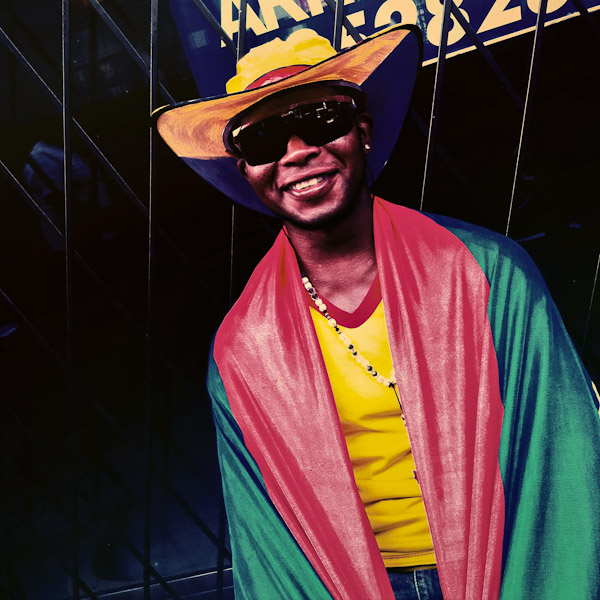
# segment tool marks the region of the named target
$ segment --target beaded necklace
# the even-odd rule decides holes
[[[318,309],[327,320],[328,325],[334,329],[340,340],[356,361],[359,364],[365,369],[366,373],[372,377],[379,383],[385,387],[391,388],[394,392],[402,413],[402,420],[405,420],[404,414],[399,396],[396,387],[396,380],[393,368],[389,377],[385,377],[376,371],[374,367],[369,362],[359,351],[347,335],[341,330],[336,321],[327,311],[327,306],[319,296],[308,277],[302,276],[302,282],[305,288]]]

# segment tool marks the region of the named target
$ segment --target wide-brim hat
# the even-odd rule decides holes
[[[287,76],[271,78],[261,77],[259,82],[253,81],[241,91],[220,96],[183,102],[163,107],[154,112],[154,117],[158,131],[170,148],[203,178],[234,201],[264,214],[273,215],[257,198],[250,185],[237,171],[237,158],[227,152],[223,139],[224,130],[232,119],[255,104],[274,94],[293,88],[322,82],[334,85],[344,82],[360,87],[367,96],[367,110],[373,116],[374,128],[370,152],[367,157],[371,174],[376,179],[390,156],[406,116],[422,55],[422,38],[418,27],[410,25],[397,25],[378,33],[349,48],[305,68]],[[281,69],[275,69],[279,73],[286,73]]]

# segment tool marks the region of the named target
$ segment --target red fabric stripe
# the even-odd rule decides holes
[[[299,269],[293,249],[282,233],[254,273],[239,300],[231,310],[216,336],[214,354],[234,417],[241,427],[246,445],[258,464],[270,497],[296,540],[334,598],[349,600],[393,600],[393,593],[373,534],[355,486],[352,469],[327,374],[306,300]]]
[[[282,67],[273,70],[263,75],[247,86],[244,90],[251,90],[286,78],[308,69],[310,67],[306,65],[291,65],[289,66]]]
[[[504,498],[498,459],[503,410],[500,394],[496,357],[487,312],[489,286],[484,273],[468,249],[450,232],[419,213],[387,203],[375,213],[376,248],[393,363],[407,422],[411,444],[432,536],[444,598],[477,600],[497,598],[499,593],[504,517]],[[388,256],[398,256],[396,261],[384,260]]]
[[[487,314],[488,283],[474,258],[454,235],[419,213],[376,200],[374,228],[379,273],[394,365],[408,421],[410,438],[432,534],[445,600],[490,600],[498,597],[504,512],[498,453],[502,414],[496,361]],[[233,413],[244,434],[244,440],[258,464],[274,505],[334,598],[352,600],[394,600],[387,575],[356,488],[340,424],[306,300],[295,255],[283,233],[256,270],[239,300],[217,333],[214,353]]]
[[[364,299],[354,312],[350,313],[338,308],[323,296],[320,296],[327,307],[327,311],[336,321],[341,326],[349,328],[356,328],[365,323],[374,312],[381,301],[382,298],[379,278],[377,273]],[[309,305],[316,308],[313,301],[307,293],[306,296]]]

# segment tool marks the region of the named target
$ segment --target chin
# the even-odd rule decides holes
[[[281,207],[270,207],[285,223],[300,229],[311,231],[329,229],[340,224],[351,216],[359,209],[360,203],[359,197],[353,197],[349,198],[345,198],[340,202],[332,204],[326,203],[320,207],[316,206],[307,206],[306,213],[300,212],[295,214],[282,210],[276,210]]]
[[[330,212],[315,216],[312,218],[298,218],[288,215],[281,217],[284,222],[297,228],[309,231],[315,231],[329,228],[339,223],[349,211],[346,207],[341,207],[340,210]]]

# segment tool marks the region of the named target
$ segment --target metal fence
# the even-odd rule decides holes
[[[0,6],[2,129],[0,148],[2,211],[0,346],[2,369],[0,412],[0,596],[4,598],[232,598],[230,559],[208,401],[203,386],[205,356],[213,333],[252,268],[277,233],[276,223],[235,207],[181,166],[150,130],[149,114],[161,104],[195,97],[194,86],[167,7],[156,0],[67,0],[49,5],[39,0],[7,0]],[[599,90],[598,21],[579,0],[571,0],[580,17],[545,29],[547,0],[540,0],[534,32],[494,46],[485,46],[454,2],[444,1],[438,58],[420,77],[412,112],[388,166],[374,187],[381,196],[427,211],[443,212],[482,224],[521,240],[542,268],[585,363],[596,380],[600,370],[596,285],[600,260],[597,230],[600,201],[595,176],[600,160],[597,144]],[[193,2],[238,60],[245,50],[247,0],[240,0],[238,32],[235,45],[201,0]],[[345,15],[342,1],[324,0],[334,15],[333,44],[339,49],[344,29],[356,42],[361,36]],[[456,21],[477,49],[447,61],[448,36]]]

